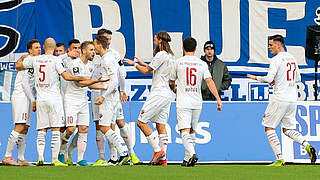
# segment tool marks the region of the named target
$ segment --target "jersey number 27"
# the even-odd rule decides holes
[[[287,71],[287,81],[294,81],[295,77],[296,65],[295,63],[287,63],[288,70]]]

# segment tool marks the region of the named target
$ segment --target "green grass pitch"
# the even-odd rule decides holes
[[[142,165],[136,166],[97,167],[79,167],[75,166],[69,167],[54,167],[50,166],[38,167],[16,167],[0,166],[0,179],[8,180],[15,179],[39,179],[43,180],[56,179],[74,179],[78,180],[105,179],[125,179],[132,180],[136,179],[143,180],[154,180],[191,179],[199,180],[206,179],[220,179],[224,180],[231,179],[241,179],[245,180],[250,179],[287,179],[291,180],[298,179],[298,180],[305,179],[320,179],[320,166],[316,165],[288,165],[284,167],[267,167],[264,165],[246,165],[215,164],[211,165],[198,165],[195,167],[181,167],[178,165],[169,165],[166,167]]]

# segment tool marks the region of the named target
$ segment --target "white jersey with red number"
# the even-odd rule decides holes
[[[60,58],[52,55],[41,55],[39,56],[33,57],[29,59],[25,59],[23,62],[23,66],[26,68],[33,68],[34,70],[35,85],[37,93],[37,100],[40,100],[53,99],[57,97],[61,97],[61,92],[60,94],[58,75],[64,72],[65,70],[63,66],[62,67],[62,62]]]
[[[272,83],[270,82],[274,81],[274,90],[272,99],[277,101],[296,102],[297,100],[297,87],[296,83],[301,81],[301,78],[297,62],[293,56],[287,52],[281,52],[272,58],[267,76],[263,76],[257,77],[257,80],[261,82]]]
[[[68,66],[68,73],[69,71],[72,75],[79,76],[87,77],[91,78],[94,70],[94,66],[93,62],[89,61],[85,64],[84,65],[83,61],[79,58],[76,59],[71,61],[69,65]],[[76,84],[76,82],[70,81],[69,82],[68,80],[67,85],[65,96],[66,97],[78,100],[83,100],[87,101],[87,94],[88,88],[86,87],[81,87]]]
[[[169,81],[170,72],[174,63],[173,56],[165,51],[159,51],[152,60],[148,67],[150,67],[154,70],[152,80],[152,86],[149,94],[156,95],[167,97],[171,97],[172,95],[169,85],[168,81]]]
[[[211,75],[209,71],[206,63],[200,59],[194,56],[184,56],[175,61],[171,74],[170,79],[172,80],[176,80],[177,84],[177,96],[176,101],[177,105],[176,106],[177,108],[198,109],[202,109],[202,103],[201,84],[203,79],[211,78]]]

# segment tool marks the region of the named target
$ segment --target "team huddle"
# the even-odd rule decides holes
[[[151,165],[167,166],[167,145],[169,140],[165,126],[168,122],[172,97],[176,92],[176,102],[178,127],[185,150],[185,156],[181,166],[193,166],[199,161],[195,150],[196,138],[195,132],[202,108],[201,84],[205,83],[217,101],[217,110],[222,110],[222,103],[217,90],[206,63],[195,56],[197,41],[191,37],[185,38],[183,42],[183,51],[185,56],[175,59],[169,43],[171,39],[167,32],[159,32],[154,36],[155,54],[149,65],[135,56],[136,60],[122,59],[118,52],[110,48],[112,32],[105,29],[100,29],[93,42],[89,41],[80,42],[76,39],[69,41],[68,54],[63,44],[57,44],[53,38],[46,38],[43,47],[45,54],[41,55],[41,47],[39,41],[33,40],[28,42],[27,47],[29,54],[21,57],[16,63],[17,75],[12,100],[13,119],[15,126],[9,137],[6,153],[2,161],[3,165],[26,166],[32,165],[24,157],[26,143],[25,139],[30,125],[30,109],[37,112],[37,145],[38,159],[37,166],[44,166],[44,151],[46,143],[45,139],[47,130],[52,129],[51,147],[52,155],[52,166],[67,166],[73,164],[71,156],[74,149],[78,148],[77,165],[82,166],[90,166],[84,158],[87,144],[87,139],[90,116],[87,92],[91,90],[92,119],[96,126],[96,142],[99,153],[99,158],[92,166],[124,165],[131,161],[132,164],[140,164],[140,160],[135,153],[133,144],[130,137],[128,124],[124,120],[122,106],[127,100],[127,96],[124,90],[126,74],[123,62],[133,66],[143,74],[153,73],[151,91],[137,118],[137,125],[146,137],[153,150],[154,154],[150,162]],[[272,61],[268,75],[264,77],[257,77],[253,75],[248,75],[249,78],[269,83],[275,86],[275,100],[271,101],[266,111],[263,121],[269,142],[278,160],[271,166],[280,166],[284,165],[279,141],[274,129],[280,122],[286,135],[305,147],[313,163],[316,159],[315,150],[293,127],[297,96],[296,89],[296,84],[300,79],[300,75],[294,59],[291,55],[269,45],[272,54],[276,54]],[[106,161],[105,152],[106,139],[107,139],[110,151],[110,160]],[[12,157],[12,151],[17,144],[18,154],[17,162]],[[283,46],[283,40],[277,36],[270,40],[276,46],[280,41]],[[156,123],[156,132],[149,126],[149,122]],[[291,94],[289,99],[283,99],[283,93]],[[120,136],[115,131],[116,124],[120,130]],[[121,144],[121,137],[125,142],[127,150]],[[290,72],[286,71],[287,66],[290,66]]]

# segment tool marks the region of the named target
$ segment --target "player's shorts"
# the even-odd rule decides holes
[[[64,114],[63,107],[63,103],[61,98],[54,98],[56,99],[38,100],[36,105],[37,107],[37,130],[48,128],[52,128],[63,127],[65,126]]]
[[[105,101],[100,105],[99,110],[99,125],[104,126],[111,126],[111,124],[115,124],[116,118],[116,113],[117,115],[116,108],[116,101],[103,100]]]
[[[171,101],[169,97],[165,97],[156,95],[149,95],[149,96],[145,102],[139,115],[138,120],[144,123],[153,122],[153,123],[166,124],[168,120],[169,116],[170,110]]]
[[[79,101],[70,100],[66,98],[64,102],[66,122],[66,127],[82,125],[85,126],[89,126],[90,118],[89,106],[87,101],[83,102]]]
[[[116,106],[116,120],[124,120],[124,117],[122,105],[121,101],[117,101]]]
[[[26,97],[13,97],[12,100],[12,105],[13,119],[13,123],[15,124],[22,123],[28,125],[26,126],[30,126],[31,119],[30,117],[31,113],[30,108],[30,100]]]
[[[100,92],[98,92],[92,91],[91,96],[91,100],[92,116],[92,120],[95,121],[99,121],[99,106],[94,104],[94,103],[96,100],[96,98],[100,96]]]
[[[272,128],[276,128],[281,121],[281,126],[282,128],[291,129],[295,129],[296,120],[295,117],[297,105],[296,102],[285,102],[271,101],[268,105],[263,118],[262,123],[263,126]]]
[[[201,109],[193,109],[181,108],[177,108],[177,116],[178,126],[178,130],[190,128],[192,128],[194,131],[197,127],[198,121],[200,117],[201,111]]]

